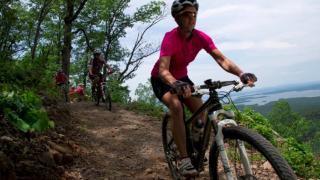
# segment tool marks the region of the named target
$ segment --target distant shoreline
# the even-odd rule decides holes
[[[233,98],[236,104],[243,105],[263,105],[273,101],[276,101],[280,99],[288,99],[304,97],[308,98],[309,97],[320,97],[320,82],[315,82],[317,83],[310,83],[295,85],[286,85],[277,87],[269,88],[262,89],[248,92],[242,92],[238,94],[234,94]]]

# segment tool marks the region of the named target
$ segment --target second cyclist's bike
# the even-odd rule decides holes
[[[108,88],[106,80],[106,75],[102,76],[102,82],[101,80],[93,91],[92,94],[94,102],[95,100],[96,105],[99,105],[101,101],[102,102],[103,102],[108,110],[111,111],[112,107],[111,93],[109,89]],[[97,78],[99,78],[98,76]]]
[[[238,125],[236,120],[235,113],[230,110],[224,110],[222,106],[222,102],[224,98],[228,98],[231,103],[230,93],[234,91],[239,91],[245,86],[235,81],[216,81],[206,80],[204,85],[195,87],[195,91],[192,95],[201,96],[205,94],[210,96],[199,109],[187,120],[184,114],[187,142],[187,150],[188,154],[191,159],[194,166],[199,172],[204,171],[205,161],[205,155],[210,144],[209,159],[209,169],[210,179],[225,179],[229,180],[238,179],[250,180],[261,179],[270,179],[293,180],[297,178],[293,171],[286,161],[282,157],[276,148],[271,143],[258,133]],[[173,179],[183,179],[178,170],[177,165],[179,158],[179,153],[173,139],[172,132],[172,120],[168,112],[164,117],[162,125],[162,137],[165,156]],[[197,143],[192,140],[193,136],[191,128],[191,124],[202,112],[206,113],[206,120],[204,127],[203,135]],[[216,90],[228,85],[233,85],[232,89],[221,96]]]

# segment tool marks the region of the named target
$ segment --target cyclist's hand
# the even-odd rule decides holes
[[[242,81],[245,85],[246,84],[251,87],[255,85],[253,84],[257,81],[257,77],[252,73],[242,73],[240,76],[241,83]]]
[[[89,77],[92,79],[96,77],[97,76],[93,74],[89,74]]]
[[[113,73],[112,69],[109,69],[107,73],[109,75]]]
[[[183,97],[187,97],[191,96],[191,89],[189,84],[185,82],[177,80],[178,81],[176,81],[171,85],[174,93],[176,93],[178,95],[182,95]]]

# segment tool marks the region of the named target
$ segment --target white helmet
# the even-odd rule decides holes
[[[99,49],[95,49],[93,53],[95,55],[100,55],[102,53]]]
[[[198,12],[199,5],[197,1],[198,0],[174,0],[171,7],[171,13],[174,18],[182,9],[183,9],[185,5],[190,5],[195,7]]]

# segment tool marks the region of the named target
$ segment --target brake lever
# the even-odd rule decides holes
[[[232,90],[236,92],[242,91],[241,90],[245,87],[246,87],[248,86],[240,81],[236,86],[234,86]]]

